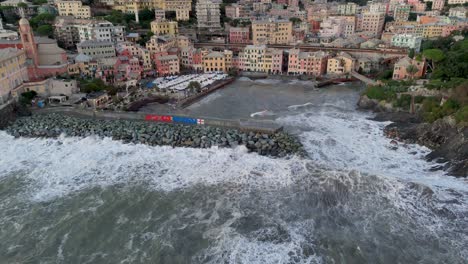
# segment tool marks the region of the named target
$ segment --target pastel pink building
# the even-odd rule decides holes
[[[59,75],[68,72],[68,63],[66,53],[63,49],[59,48],[56,41],[51,39],[44,39],[40,44],[36,43],[33,31],[27,19],[23,18],[19,22],[19,29],[22,48],[25,50],[27,58],[32,62],[28,66],[28,74],[30,80],[37,80]]]
[[[229,42],[232,43],[250,43],[250,31],[249,27],[231,27],[229,30]]]
[[[320,76],[326,73],[327,67],[327,62],[329,57],[328,53],[320,51],[316,52],[304,52],[297,49],[290,49],[288,57],[288,74],[299,75],[301,74],[308,75]]]
[[[423,76],[425,72],[425,65],[424,61],[418,61],[414,59],[412,59],[408,57],[404,57],[399,60],[399,61],[395,63],[394,68],[392,80],[396,80],[413,79],[417,79]],[[418,71],[414,75],[408,74],[407,69],[409,65],[413,65],[417,67]]]
[[[272,68],[271,66],[272,73],[276,73],[277,74],[282,72],[283,70],[283,50],[277,49],[267,49],[267,52],[270,52],[272,55]]]

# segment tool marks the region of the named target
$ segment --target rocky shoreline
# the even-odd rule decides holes
[[[224,147],[235,147],[239,145],[245,145],[252,152],[256,152],[262,155],[277,157],[282,157],[293,154],[304,156],[305,152],[300,142],[294,137],[286,133],[280,132],[269,134],[256,133],[208,126],[194,126],[175,124],[154,123],[142,121],[85,119],[55,113],[37,115],[19,118],[4,130],[14,137],[38,137],[55,138],[63,134],[74,137],[84,137],[95,135],[102,137],[109,137],[115,140],[120,140],[125,143],[144,144],[155,146],[163,146],[201,148],[209,148],[213,146]]]
[[[396,112],[387,106],[374,100],[369,99],[365,96],[361,96],[357,106],[361,109],[375,111],[376,115],[373,119],[377,121],[389,121],[393,122],[385,127],[384,132],[387,137],[401,142],[422,145],[427,147],[433,151],[425,157],[427,160],[436,162],[442,164],[434,169],[442,169],[450,175],[458,177],[468,177],[468,127],[462,127],[458,126],[453,118],[449,117],[437,120],[432,123],[427,123],[417,114],[412,114],[400,111]]]

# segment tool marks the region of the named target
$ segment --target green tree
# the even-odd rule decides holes
[[[290,21],[295,25],[302,22],[303,21],[299,18],[295,17],[292,17],[288,20]]]
[[[201,90],[201,86],[199,82],[195,81],[192,81],[188,84],[187,89],[193,93],[197,92],[198,94]]]
[[[25,3],[22,2],[18,4],[17,7],[20,8],[28,8],[28,5]]]
[[[428,49],[423,51],[423,56],[427,59],[429,60],[429,66],[432,71],[436,70],[435,69],[435,65],[443,60],[444,60],[445,56],[443,51],[439,49]]]
[[[415,50],[412,48],[410,48],[408,53],[408,57],[412,59],[414,58],[415,54]]]
[[[411,64],[406,67],[406,72],[410,75],[411,79],[411,81],[414,77],[414,76],[419,70],[416,65]]]
[[[41,36],[52,36],[53,34],[53,27],[50,25],[42,25],[37,28],[36,33]]]
[[[40,5],[45,4],[49,1],[45,0],[34,0],[31,2],[35,5]]]

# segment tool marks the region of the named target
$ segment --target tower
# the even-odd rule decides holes
[[[28,61],[28,71],[31,78],[37,77],[36,70],[39,63],[37,45],[35,41],[33,32],[28,20],[23,17],[19,22],[19,29],[22,45],[24,50],[25,50]]]
[[[139,18],[138,7],[138,3],[136,2],[134,3],[134,7],[135,17],[136,23],[139,23]]]

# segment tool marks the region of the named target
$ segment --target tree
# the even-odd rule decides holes
[[[31,2],[35,5],[40,5],[45,4],[49,1],[45,0],[34,0]]]
[[[413,59],[415,55],[415,51],[412,47],[410,50],[409,48],[408,57],[412,59]]]
[[[154,17],[154,12],[150,10],[147,8],[143,9],[143,10],[139,12],[139,19],[142,21],[151,21]]]
[[[188,84],[187,89],[189,90],[193,93],[195,92],[199,93],[201,90],[201,86],[199,82],[195,81],[192,81]]]
[[[42,25],[38,27],[36,31],[38,35],[43,36],[52,36],[53,34],[53,27],[50,25]]]
[[[26,3],[20,2],[22,3],[18,3],[17,7],[20,8],[28,8],[28,5]]]
[[[295,25],[302,22],[303,21],[299,18],[295,17],[291,17],[289,20]]]
[[[406,67],[406,72],[410,75],[411,79],[411,81],[414,77],[414,76],[419,70],[415,65],[411,64]]]
[[[423,56],[430,61],[429,66],[430,67],[433,72],[435,68],[435,64],[444,60],[445,56],[443,51],[439,49],[429,49],[423,51]]]

